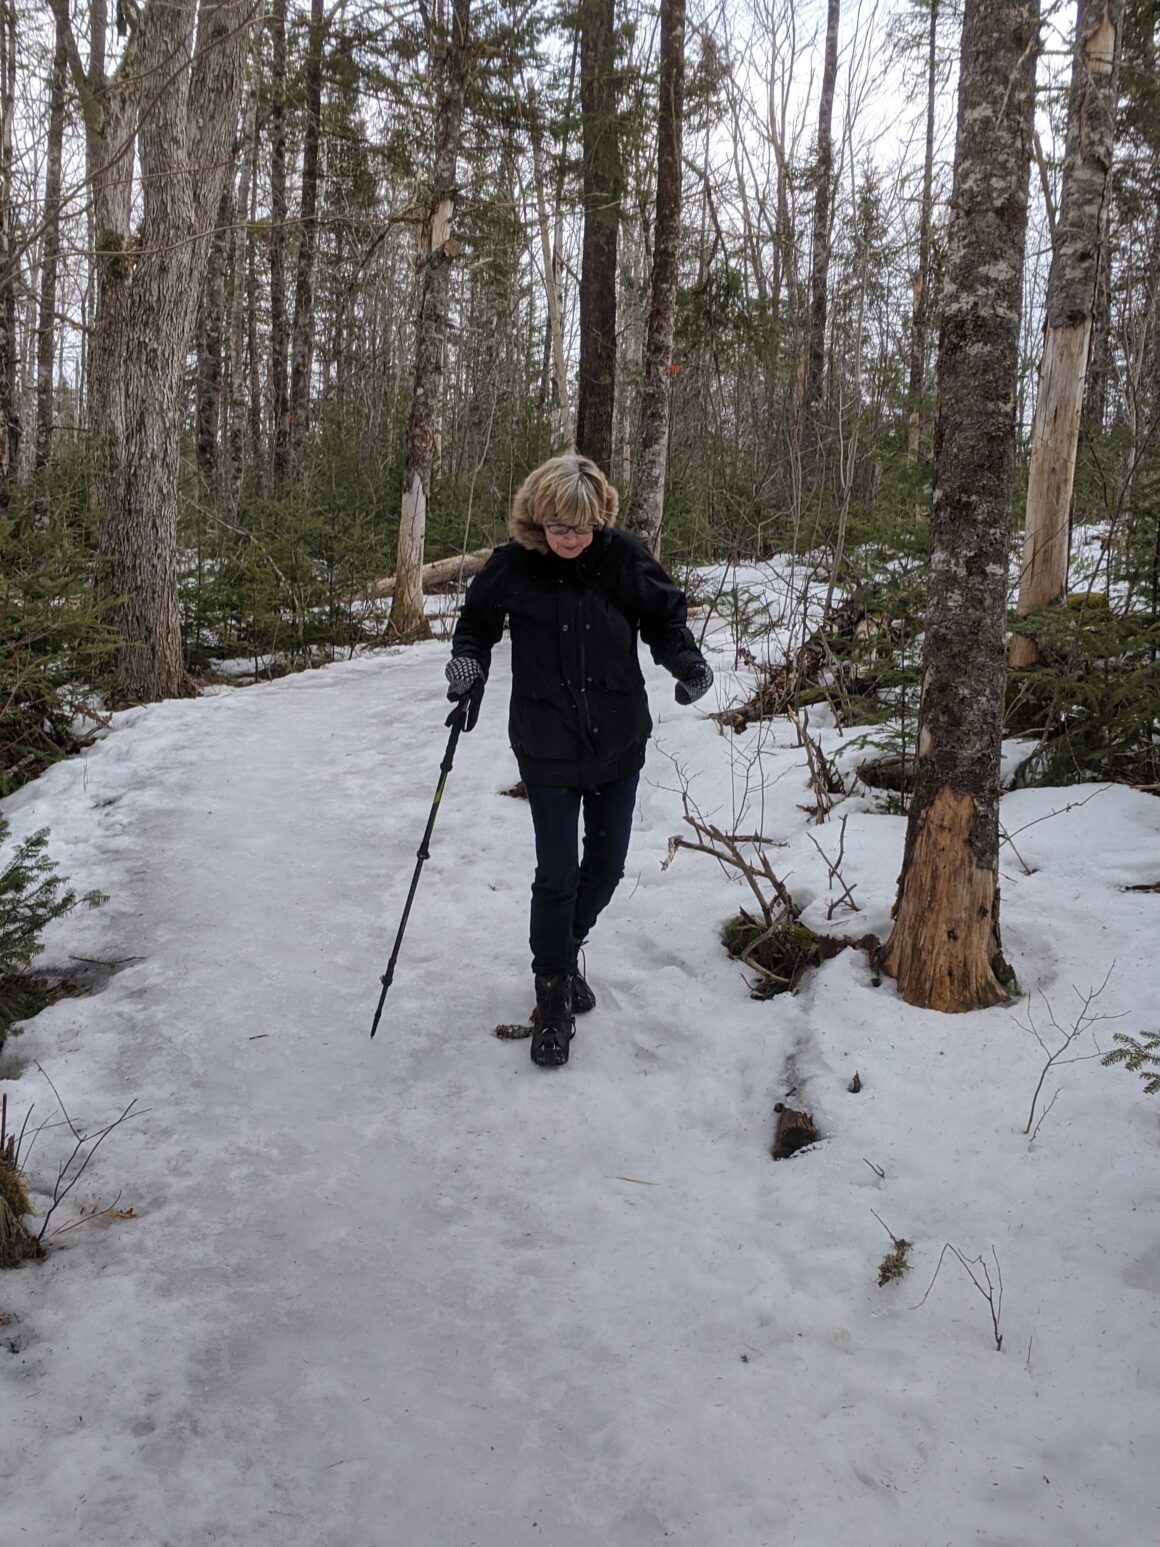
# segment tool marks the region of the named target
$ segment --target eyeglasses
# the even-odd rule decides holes
[[[591,529],[556,523],[545,525],[544,531],[557,538],[569,535],[584,536],[590,535]]]

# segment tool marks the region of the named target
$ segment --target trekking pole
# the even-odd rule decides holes
[[[451,733],[440,769],[440,776],[425,829],[417,853],[417,861],[387,969],[381,979],[382,989],[373,1019],[370,1035],[374,1039],[381,1018],[386,996],[392,982],[397,961],[423,864],[429,856],[428,845],[434,825],[447,777],[451,769],[458,740],[468,721],[473,725],[482,695],[483,683],[478,681],[459,701],[452,710],[446,722],[451,728]]]

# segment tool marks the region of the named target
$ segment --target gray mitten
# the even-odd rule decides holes
[[[448,681],[447,698],[456,704],[445,724],[451,727],[460,711],[460,705],[465,698],[469,700],[464,715],[462,729],[469,733],[477,722],[486,679],[483,669],[478,661],[472,657],[462,655],[451,657],[445,667],[445,675]]]
[[[684,678],[675,685],[674,696],[677,704],[688,705],[698,700],[708,692],[713,683],[714,678],[712,668],[703,660],[687,674]]]
[[[479,662],[472,657],[464,655],[450,657],[445,667],[445,676],[448,682],[447,696],[449,700],[457,701],[470,692],[475,683],[482,680],[484,675]]]

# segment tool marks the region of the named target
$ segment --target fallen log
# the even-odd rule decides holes
[[[489,546],[464,555],[459,554],[424,565],[422,571],[422,587],[425,593],[435,591],[444,586],[456,584],[473,576],[481,569],[494,550]],[[373,582],[370,588],[370,595],[376,598],[392,597],[395,588],[396,576],[389,576]]]
[[[847,658],[837,659],[831,643],[836,638],[850,643],[891,638],[891,627],[886,616],[870,610],[864,600],[851,598],[832,609],[826,627],[817,629],[796,651],[779,665],[769,664],[749,701],[709,716],[739,734],[753,723],[785,713],[792,707],[804,707],[837,692],[855,693],[861,684],[857,664]],[[829,684],[820,686],[824,671],[829,673]]]

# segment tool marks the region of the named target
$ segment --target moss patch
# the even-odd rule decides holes
[[[768,925],[742,910],[722,926],[721,940],[730,956],[741,961],[760,975],[752,991],[755,998],[769,998],[796,988],[807,969],[818,966],[855,942],[842,938],[819,935],[795,919],[784,919]]]

